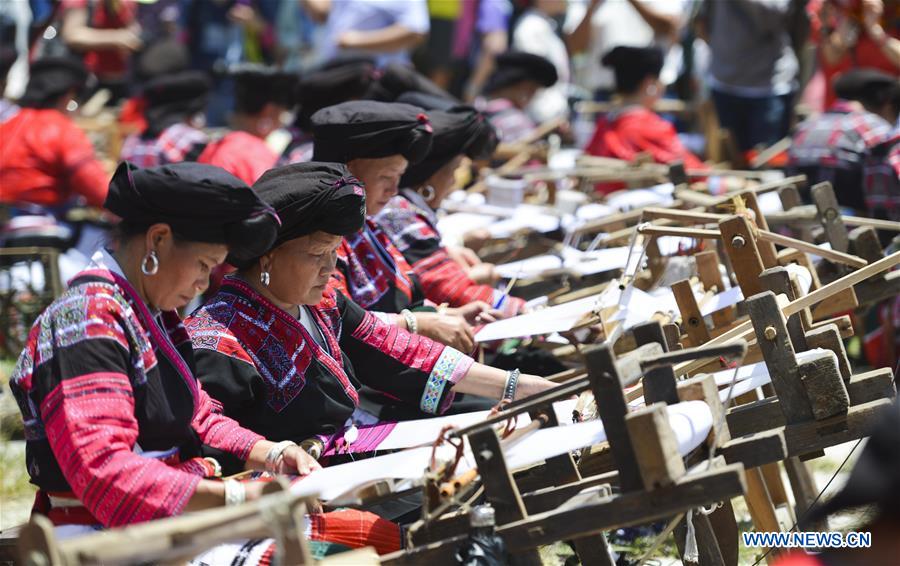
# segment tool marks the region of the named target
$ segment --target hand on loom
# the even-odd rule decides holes
[[[462,267],[463,269],[468,270],[482,263],[481,259],[477,255],[474,251],[464,246],[448,246],[447,252],[451,259]]]
[[[499,400],[503,397],[508,375],[507,371],[492,367],[476,362],[471,367],[464,377],[454,386],[454,391],[461,393],[466,393]],[[559,384],[546,380],[542,377],[523,373],[519,375],[518,381],[513,400],[517,400],[537,394],[559,386]]]
[[[500,277],[495,268],[494,264],[485,263],[481,263],[472,267],[468,271],[469,277],[478,284],[493,285],[499,281]]]
[[[484,324],[503,318],[502,312],[494,308],[484,301],[474,301],[462,307],[446,309],[445,314],[463,318],[469,325]]]
[[[421,312],[416,312],[415,316],[418,327],[418,333],[431,339],[454,348],[464,353],[469,353],[473,351],[475,346],[473,330],[469,323],[462,317],[455,314],[444,314]]]
[[[317,469],[321,469],[319,462],[299,446],[291,446],[284,450],[283,455],[278,464],[279,468],[277,471],[284,474],[296,474],[300,476],[305,476]]]

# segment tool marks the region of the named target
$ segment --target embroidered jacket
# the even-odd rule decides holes
[[[37,508],[55,496],[78,498],[87,512],[54,514],[50,508],[50,519],[59,523],[101,524],[108,528],[180,514],[199,481],[209,470],[198,457],[204,444],[245,461],[252,447],[261,437],[215,411],[213,403],[194,378],[191,343],[176,313],[167,311],[155,318],[123,276],[105,269],[94,269],[77,275],[70,288],[37,319],[15,369],[10,384],[24,418],[29,475],[40,489]]]
[[[451,258],[443,245],[438,231],[434,212],[416,192],[405,189],[400,194],[392,199],[376,219],[408,262],[421,283],[426,298],[437,304],[447,303],[453,307],[460,307],[475,301],[482,301],[495,306],[501,299],[504,293],[487,285],[481,285],[472,280],[459,264]],[[504,310],[510,315],[517,313],[525,303],[520,298],[508,297],[504,302]]]
[[[231,131],[219,139],[208,144],[198,157],[197,162],[218,166],[233,174],[249,185],[253,184],[265,172],[276,165],[279,156],[269,148],[265,141],[254,135],[241,131]]]
[[[495,98],[481,104],[479,109],[487,116],[490,123],[497,131],[499,139],[504,143],[515,143],[521,141],[529,135],[536,129],[536,125],[526,112],[516,107],[510,100],[503,98]]]
[[[863,195],[869,217],[900,221],[900,133],[895,133],[880,144],[872,148],[867,155],[863,167]]]
[[[329,286],[339,291],[367,310],[389,313],[397,313],[406,308],[420,305],[425,299],[421,286],[410,265],[382,228],[373,219],[367,219],[366,224],[360,232],[344,238],[337,250],[337,266]]]
[[[296,127],[288,128],[292,136],[292,140],[283,151],[279,159],[278,164],[280,166],[291,164],[308,162],[312,161],[313,151],[313,139],[311,135]]]
[[[296,318],[271,303],[242,281],[227,277],[220,291],[185,321],[195,349],[200,382],[223,405],[225,414],[272,440],[293,440],[298,442],[315,436],[328,437],[340,432],[359,403],[358,388],[364,385],[433,414],[445,411],[454,397],[450,387],[465,375],[474,360],[457,351],[384,322],[338,292],[327,290],[322,302],[308,310],[324,341],[323,347]]]
[[[128,161],[140,167],[144,168],[195,160],[209,141],[207,134],[184,123],[175,123],[163,130],[158,137],[146,139],[140,134],[132,134],[124,141],[120,154],[121,160]]]

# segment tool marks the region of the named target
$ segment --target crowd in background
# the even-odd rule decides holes
[[[241,61],[272,64],[301,72],[347,53],[373,54],[379,66],[398,62],[412,64],[435,83],[469,102],[481,93],[498,55],[511,48],[546,56],[558,70],[559,82],[533,102],[530,111],[537,120],[567,112],[570,98],[606,100],[614,93],[614,74],[600,59],[616,46],[660,46],[666,56],[660,78],[667,98],[712,99],[721,125],[732,129],[742,150],[773,142],[786,134],[791,123],[793,103],[802,99],[811,109],[821,111],[835,99],[831,83],[835,75],[852,67],[871,67],[895,74],[900,73],[900,4],[892,0],[238,0],[17,0],[0,5],[3,42],[14,45],[20,57],[11,74],[7,94],[14,98],[22,93],[27,79],[27,54],[70,52],[80,53],[99,84],[114,91],[113,102],[134,92],[147,75],[179,64],[166,48],[171,41],[186,45],[190,67],[215,76],[215,86],[207,114],[209,126],[223,126],[233,101],[232,86],[221,71]]]

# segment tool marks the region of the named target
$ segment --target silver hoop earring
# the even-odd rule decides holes
[[[151,276],[157,274],[159,267],[159,260],[156,251],[152,250],[146,254],[142,260],[141,265],[141,271],[144,275]]]
[[[267,287],[269,286],[270,280],[270,273],[267,271],[262,271],[260,275],[260,280],[261,284]]]
[[[419,190],[421,196],[427,201],[433,200],[436,194],[434,187],[430,185],[426,185],[426,186]]]

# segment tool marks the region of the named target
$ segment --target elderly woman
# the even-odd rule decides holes
[[[97,251],[89,268],[74,279],[68,291],[39,316],[11,378],[11,386],[25,421],[28,471],[38,488],[35,511],[47,515],[65,536],[104,527],[116,527],[244,501],[260,496],[260,483],[210,480],[220,468],[217,461],[201,457],[207,447],[228,454],[249,468],[305,475],[319,466],[305,451],[289,443],[273,443],[221,414],[195,378],[192,344],[176,312],[206,287],[211,269],[226,258],[243,261],[263,253],[276,236],[277,216],[244,183],[216,167],[190,163],[142,170],[123,162],[110,184],[106,207],[122,218],[116,251]],[[245,557],[253,559],[272,554],[272,541],[258,545]],[[385,522],[366,513],[360,523],[375,529]]]
[[[553,383],[534,377],[483,366],[454,349],[385,322],[328,285],[344,235],[358,233],[365,221],[365,191],[344,165],[312,162],[286,166],[269,171],[253,186],[262,199],[274,207],[282,221],[274,246],[256,259],[240,263],[237,275],[226,279],[220,291],[186,321],[195,348],[200,380],[213,397],[222,403],[225,413],[254,431],[275,438],[318,445],[328,454],[342,450],[355,439],[347,434],[362,416],[356,411],[362,399],[358,391],[362,385],[385,394],[398,403],[416,408],[420,417],[445,412],[457,391],[497,399],[519,398],[553,387]],[[369,440],[361,436],[353,451],[360,451]],[[389,420],[392,416],[383,412],[376,416]]]
[[[476,282],[497,282],[492,265],[483,263],[474,264],[468,271],[454,259],[442,242],[437,227],[436,209],[455,186],[455,174],[465,157],[477,160],[489,158],[498,142],[495,130],[481,113],[470,107],[455,104],[451,101],[417,93],[402,96],[400,100],[427,109],[433,131],[433,141],[431,150],[425,159],[408,167],[400,180],[400,194],[392,198],[384,209],[375,217],[375,221],[387,232],[419,278],[427,296],[443,296],[451,307],[460,307],[475,301],[483,301],[500,309],[507,315],[515,314],[523,308],[524,300],[510,297],[489,285]]]
[[[413,269],[379,224],[373,219],[397,193],[400,180],[409,164],[421,162],[431,149],[432,127],[423,109],[406,104],[365,101],[351,101],[322,109],[312,116],[315,160],[345,163],[352,174],[363,182],[366,193],[366,213],[369,217],[359,231],[347,234],[337,250],[338,261],[333,286],[365,309],[385,313],[388,320],[402,327],[467,352],[473,351],[474,342],[471,324],[479,317],[490,320],[490,304],[475,302],[459,308],[450,308],[441,313],[422,311],[426,299],[435,306],[450,303],[450,297],[442,292],[428,294]]]

